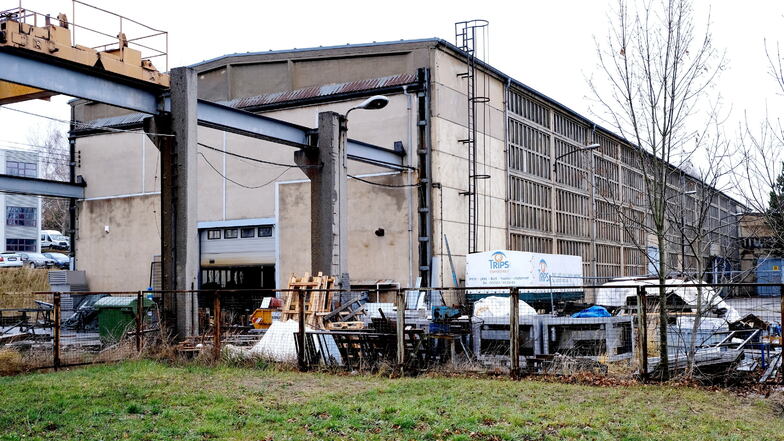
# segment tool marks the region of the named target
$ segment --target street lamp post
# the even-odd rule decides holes
[[[553,162],[553,172],[555,175],[557,168],[557,164],[560,159],[566,156],[576,153],[586,151],[595,150],[599,148],[601,144],[595,143],[583,146],[580,146],[573,150],[571,150],[556,157]]]
[[[590,182],[591,196],[590,218],[591,236],[590,248],[591,256],[591,268],[594,278],[597,274],[596,263],[596,214],[594,196],[594,184],[593,173],[591,173],[591,184]],[[555,187],[556,181],[555,177],[557,173],[557,164],[559,159],[575,153],[594,150],[599,148],[601,144],[593,143],[592,144],[581,146],[557,156],[554,158],[552,170],[553,176],[553,190],[552,202],[553,206],[551,208],[552,212],[555,213]],[[551,228],[555,231],[555,225]]]
[[[338,142],[339,168],[338,194],[337,209],[338,215],[336,220],[338,224],[339,237],[337,245],[338,249],[337,273],[340,278],[340,287],[345,290],[350,288],[350,280],[348,268],[348,247],[347,243],[348,237],[348,221],[347,182],[348,176],[347,163],[348,165],[346,144],[348,127],[348,117],[351,112],[355,110],[378,110],[386,107],[390,99],[382,95],[376,95],[368,98],[356,106],[349,109],[345,114],[339,117],[339,138]]]
[[[345,290],[350,288],[347,256],[348,258],[347,181],[348,177],[346,144],[347,138],[347,117],[353,110],[377,110],[385,107],[390,100],[386,97],[378,95],[369,98],[347,111],[345,115],[330,111],[320,112],[318,116],[318,133],[316,145],[312,148],[298,150],[295,154],[295,162],[310,180],[311,196],[311,270],[313,274],[321,273],[334,275],[340,278],[340,287]]]

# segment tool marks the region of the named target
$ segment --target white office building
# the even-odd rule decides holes
[[[17,251],[40,252],[41,210],[41,198],[37,196],[31,196],[12,194],[5,194],[0,197],[1,208],[6,220],[0,224],[0,238],[2,238],[2,246],[4,251]],[[40,168],[39,157],[36,152],[17,150],[0,150],[0,162],[4,169],[4,173],[8,175],[30,177],[35,178],[39,177]]]

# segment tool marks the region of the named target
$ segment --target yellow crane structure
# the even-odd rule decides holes
[[[30,52],[37,54],[56,57],[71,63],[99,69],[135,80],[152,83],[164,87],[170,87],[169,75],[159,72],[150,59],[142,59],[142,51],[129,47],[129,43],[152,36],[165,35],[165,32],[155,30],[156,34],[129,40],[123,32],[117,33],[115,42],[95,48],[74,44],[72,30],[75,24],[69,22],[67,16],[62,13],[54,20],[49,16],[21,8],[0,11],[0,48]],[[0,80],[0,105],[34,99],[46,99],[56,94],[51,92]],[[158,56],[164,52],[155,50]],[[93,31],[101,35],[108,35],[101,32]]]

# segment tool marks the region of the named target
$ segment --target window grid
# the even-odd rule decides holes
[[[7,209],[7,218],[6,225],[13,226],[26,226],[33,227],[37,226],[36,208],[30,207],[19,207],[9,206]]]
[[[591,259],[590,252],[590,243],[588,242],[577,241],[558,239],[558,253],[561,254],[581,256],[583,261],[583,273],[587,275],[591,274],[590,263]]]
[[[37,177],[37,164],[33,163],[17,161],[6,161],[6,173],[10,175],[16,176],[31,177]]]
[[[547,134],[519,122],[510,118],[509,125],[509,139],[510,143],[509,154],[509,167],[513,170],[534,175],[546,179],[550,179],[549,137]]]
[[[559,234],[581,237],[590,237],[590,198],[587,196],[559,189],[556,192],[556,223],[557,221],[556,232]]]
[[[508,110],[513,113],[540,125],[548,128],[550,127],[549,114],[549,109],[543,105],[535,101],[528,97],[510,90],[508,100]]]
[[[36,239],[6,239],[6,251],[17,251],[36,252]]]
[[[552,253],[552,239],[549,238],[512,233],[510,236],[510,246],[512,250],[542,253]]]
[[[510,227],[522,228],[546,232],[551,232],[551,206],[550,187],[545,185],[522,179],[515,176],[510,176],[509,203]]]
[[[554,132],[572,140],[581,145],[585,144],[586,138],[587,128],[573,119],[556,111],[554,114]]]

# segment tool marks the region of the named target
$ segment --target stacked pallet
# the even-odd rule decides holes
[[[305,321],[307,325],[315,329],[326,329],[324,318],[332,312],[332,293],[323,290],[335,289],[335,278],[331,276],[325,276],[320,272],[315,277],[306,273],[303,277],[290,276],[288,287],[289,291],[284,294],[284,305],[281,312],[281,321],[292,320],[299,320],[300,308],[300,291],[304,291],[304,305]]]

